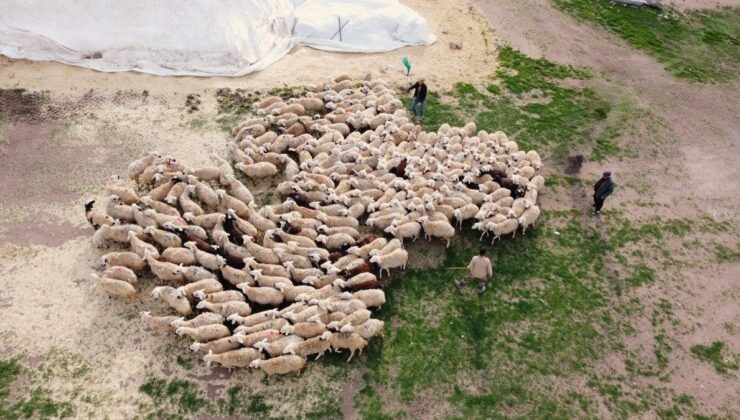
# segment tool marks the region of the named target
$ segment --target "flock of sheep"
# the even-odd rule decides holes
[[[147,268],[164,284],[154,288],[151,295],[167,303],[177,314],[157,316],[142,312],[142,321],[151,329],[192,338],[191,350],[204,353],[204,361],[228,367],[255,367],[271,375],[300,371],[311,354],[318,358],[328,350],[361,352],[371,338],[382,334],[384,322],[371,317],[371,310],[386,302],[379,278],[392,269],[405,267],[409,258],[403,242],[421,237],[442,239],[448,246],[462,223],[474,218],[473,228],[495,239],[533,225],[540,214],[536,196],[544,184],[539,155],[534,151],[524,152],[502,132],[489,134],[470,123],[461,128],[442,125],[437,132],[425,132],[409,119],[400,100],[384,81],[355,82],[345,75],[288,100],[277,96],[266,97],[255,105],[255,115],[237,126],[230,146],[231,162],[214,155],[215,165],[191,170],[173,158],[150,152],[129,165],[127,174],[136,184],[136,189],[118,185],[107,186],[110,196],[103,212],[94,209],[92,199],[85,204],[86,217],[96,229],[92,242],[98,246],[121,243],[131,249],[102,256],[103,273],[94,275],[99,286],[112,297],[137,298],[138,275]],[[248,185],[261,179],[281,181],[275,189],[282,202],[258,208]]]

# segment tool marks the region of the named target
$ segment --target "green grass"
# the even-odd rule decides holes
[[[737,77],[740,63],[740,8],[727,8],[716,10],[701,10],[682,13],[667,7],[661,12],[648,8],[639,8],[620,5],[608,0],[556,0],[555,3],[558,8],[578,18],[595,23],[617,34],[631,45],[651,55],[666,67],[667,71],[676,77],[696,82],[731,81]]]
[[[626,245],[655,246],[669,236],[683,236],[687,231],[674,228],[679,222],[654,220],[637,226],[616,215],[603,218],[601,227],[583,222],[579,212],[547,212],[539,226],[525,235],[507,239],[487,248],[494,263],[494,280],[487,292],[479,296],[471,289],[458,292],[450,284],[459,272],[450,268],[463,266],[476,251],[479,243],[473,233],[466,230],[459,242],[449,248],[441,267],[404,271],[387,289],[388,301],[378,315],[389,324],[397,324],[396,329],[387,329],[382,342],[372,342],[368,351],[367,388],[358,398],[361,406],[376,408],[388,405],[381,396],[388,396],[406,404],[429,392],[452,405],[466,418],[484,417],[493,413],[514,413],[525,418],[538,417],[570,418],[595,415],[597,403],[574,389],[544,387],[552,377],[568,378],[577,375],[590,375],[604,353],[619,344],[619,331],[627,328],[620,319],[625,308],[615,304],[617,292],[655,281],[654,274],[642,259],[624,264],[625,274],[618,275],[606,269],[606,259],[621,256]],[[657,335],[655,353],[661,366],[667,365],[671,347],[665,336]],[[648,407],[633,396],[619,398],[620,404],[633,404],[637,413],[644,413]],[[472,392],[462,385],[475,383],[477,391]]]
[[[733,354],[728,350],[726,350],[726,343],[719,341],[714,341],[709,346],[701,345],[695,345],[690,348],[691,353],[699,359],[706,362],[713,364],[717,372],[724,374],[727,374],[738,369],[738,362],[740,358],[737,354]]]
[[[27,371],[20,363],[18,358],[0,360],[0,418],[4,419],[35,418],[61,418],[73,416],[74,412],[72,405],[68,402],[59,402],[52,398],[49,391],[41,387],[28,387],[17,395],[11,395],[12,385]]]
[[[740,244],[736,245],[735,249],[720,244],[715,246],[715,254],[718,261],[722,263],[735,263],[740,261]]]
[[[624,103],[616,108],[587,88],[567,88],[558,83],[563,79],[587,79],[592,76],[584,70],[552,63],[544,59],[533,59],[509,47],[505,47],[499,53],[500,67],[496,74],[498,84],[490,84],[482,93],[471,84],[457,83],[449,95],[443,97],[433,93],[428,97],[425,112],[424,129],[436,131],[443,122],[458,127],[469,121],[475,121],[479,130],[485,130],[489,132],[503,131],[524,150],[537,149],[541,154],[561,164],[568,155],[581,151],[600,161],[610,156],[624,154],[615,141],[630,109]],[[613,125],[609,125],[608,117],[615,112],[619,113]],[[404,98],[408,107],[410,98]]]

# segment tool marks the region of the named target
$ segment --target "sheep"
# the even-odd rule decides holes
[[[148,254],[153,256],[155,258],[159,258],[159,252],[156,247],[138,238],[137,234],[132,231],[129,231],[128,234],[129,243],[132,251],[139,255],[139,256],[144,257]],[[102,229],[98,231],[99,233]]]
[[[182,247],[182,242],[180,238],[177,234],[149,226],[144,229],[144,233],[150,235],[158,244],[164,248],[173,247]]]
[[[315,359],[320,358],[326,351],[330,349],[331,345],[330,341],[333,335],[330,331],[326,331],[320,335],[310,338],[303,341],[292,343],[286,346],[283,351],[283,354],[287,354],[296,355],[304,358],[313,354],[317,355]]]
[[[235,332],[241,332],[245,334],[249,334],[260,331],[267,330],[279,330],[286,325],[288,325],[288,321],[282,318],[276,318],[251,326],[240,326],[235,329]]]
[[[257,179],[261,178],[265,178],[275,176],[279,172],[276,166],[271,163],[267,162],[259,162],[252,164],[247,164],[240,162],[235,165],[235,168],[242,172],[248,177]]]
[[[384,322],[380,320],[374,319],[370,319],[361,325],[354,328],[354,332],[356,333],[366,340],[368,340],[375,336],[382,335],[384,327]]]
[[[143,232],[143,227],[133,224],[125,224],[121,225],[105,224],[100,226],[93,235],[92,240],[93,244],[99,247],[103,245],[108,240],[123,243],[129,243],[129,233],[133,233],[139,238]]]
[[[369,289],[365,290],[359,290],[353,293],[353,297],[362,301],[368,307],[375,307],[380,308],[386,302],[385,295],[383,291],[379,289]]]
[[[179,265],[194,265],[197,261],[195,257],[194,253],[191,249],[185,248],[172,248],[166,248],[161,254],[160,258],[164,261]]]
[[[186,297],[191,298],[195,292],[200,291],[207,294],[219,292],[223,290],[223,286],[219,281],[214,278],[210,278],[208,279],[204,279],[188,283],[188,284],[178,287],[178,290],[185,294]]]
[[[151,295],[155,298],[163,298],[167,304],[178,312],[181,316],[188,316],[192,314],[192,308],[189,301],[183,292],[169,286],[161,286],[153,289]]]
[[[269,376],[277,374],[287,374],[293,372],[300,371],[305,366],[306,360],[305,358],[295,355],[284,355],[266,360],[259,359],[252,361],[249,366],[252,368],[259,368]]]
[[[347,349],[350,351],[350,356],[347,361],[349,363],[357,350],[362,354],[362,349],[369,343],[361,336],[355,332],[343,333],[333,333],[329,339],[332,348],[336,350]]]
[[[157,160],[163,157],[157,152],[151,152],[142,156],[128,165],[127,170],[127,174],[129,178],[136,181],[146,168],[153,164]]]
[[[129,299],[134,298],[137,294],[136,289],[128,282],[111,278],[101,277],[95,274],[90,275],[96,283],[108,296]]]
[[[224,279],[234,286],[238,286],[240,284],[246,284],[250,286],[256,285],[256,282],[249,272],[241,269],[237,269],[226,265],[221,268],[221,273]]]
[[[101,257],[101,261],[102,265],[109,268],[113,266],[123,266],[130,269],[136,273],[142,271],[147,265],[145,260],[137,254],[132,252],[111,252]]]
[[[228,351],[220,354],[216,354],[211,351],[202,358],[207,364],[209,368],[213,362],[220,364],[221,366],[229,369],[237,367],[245,368],[249,366],[253,361],[261,359],[261,354],[259,350],[251,348],[240,348],[240,349]]]
[[[207,325],[218,324],[222,324],[225,320],[224,316],[220,314],[211,312],[204,312],[189,320],[185,320],[182,316],[171,321],[171,325],[176,328],[180,327],[197,328]]]
[[[260,324],[267,321],[275,318],[277,311],[273,310],[269,310],[260,312],[246,316],[243,316],[236,314],[229,315],[226,319],[234,324],[239,324],[239,325],[248,327]]]
[[[241,284],[236,287],[244,292],[244,293],[250,301],[263,305],[267,305],[276,306],[282,303],[284,299],[284,295],[277,289],[270,287],[252,287],[246,284]]]
[[[207,301],[211,303],[241,302],[245,302],[246,300],[244,296],[240,291],[236,290],[217,291],[208,293],[203,289],[201,289],[193,292],[193,296],[198,299],[202,301]]]
[[[106,214],[114,219],[122,220],[129,222],[135,222],[134,212],[132,207],[128,205],[122,204],[120,198],[115,195],[110,195],[106,207]]]
[[[155,260],[150,253],[145,253],[145,260],[154,274],[160,279],[165,281],[180,282],[185,281],[185,277],[182,273],[179,266],[168,262],[162,262]]]
[[[91,199],[85,201],[84,206],[85,216],[90,225],[97,231],[101,227],[105,225],[112,225],[114,222],[114,218],[106,214],[100,213],[94,210],[93,207],[96,200]]]
[[[439,237],[445,239],[447,248],[449,246],[453,237],[454,237],[455,231],[454,227],[447,222],[442,220],[434,221],[430,221],[428,216],[423,216],[417,220],[422,224],[425,234],[428,238],[435,237]]]
[[[102,277],[125,281],[134,285],[138,283],[138,279],[136,273],[132,272],[134,271],[124,266],[111,266],[103,272]]]
[[[202,251],[198,248],[194,242],[185,242],[185,247],[191,251],[197,263],[207,269],[215,271],[219,271],[226,263],[225,259],[222,256]]]
[[[252,345],[261,352],[265,352],[271,357],[276,357],[282,355],[284,350],[287,346],[292,345],[303,342],[305,338],[295,335],[288,335],[288,336],[269,342],[265,339]]]
[[[205,279],[214,278],[215,274],[210,271],[198,266],[188,266],[184,267],[179,265],[178,270],[184,277],[188,281],[195,281]]]
[[[364,302],[358,299],[352,298],[350,293],[350,299],[346,300],[343,299],[326,302],[325,305],[329,311],[334,312],[341,312],[346,314],[350,314],[367,308]]]
[[[265,275],[271,276],[290,277],[291,275],[286,265],[290,262],[287,262],[282,265],[266,264],[258,263],[253,257],[243,259],[245,263],[251,270],[259,270]]]
[[[508,219],[503,222],[496,224],[492,224],[492,226],[486,228],[492,232],[493,236],[492,241],[492,245],[495,240],[500,238],[502,236],[510,234],[515,234],[517,229],[518,229],[519,223],[517,219]]]
[[[318,336],[322,334],[326,331],[326,327],[315,314],[316,320],[311,321],[299,322],[292,325],[286,325],[279,331],[286,335],[295,335],[306,339]],[[313,317],[309,318],[313,320]]]
[[[355,241],[353,237],[345,233],[339,233],[332,235],[328,236],[324,235],[318,235],[316,239],[318,242],[323,243],[326,248],[330,250],[335,250],[345,248],[343,247],[354,245]]]
[[[141,319],[147,329],[166,334],[174,333],[176,328],[170,323],[180,318],[176,316],[171,315],[167,316],[152,316],[150,311],[141,311],[140,314]]]
[[[338,331],[344,327],[348,326],[352,327],[354,326],[361,325],[371,318],[372,313],[366,309],[360,309],[344,317],[339,321],[334,321],[327,325],[327,328],[332,329]],[[354,330],[350,328],[349,330],[345,330],[344,332],[351,332]]]
[[[377,278],[372,272],[366,272],[355,275],[347,280],[337,279],[334,283],[337,287],[346,288],[362,289],[366,285],[371,285],[374,287],[378,286]]]
[[[301,285],[295,286],[288,283],[278,282],[273,286],[277,289],[283,294],[286,301],[295,301],[297,296],[304,293],[310,293],[316,290],[314,287],[306,285]]]
[[[385,229],[384,231],[391,234],[396,238],[401,240],[402,243],[404,239],[410,238],[415,241],[417,240],[422,228],[421,224],[417,222],[408,222],[400,225],[392,224]]]
[[[214,303],[203,300],[199,302],[196,306],[197,309],[204,309],[226,316],[237,314],[241,316],[247,316],[251,314],[251,308],[248,303],[240,301],[232,301],[221,303]]]
[[[194,342],[189,348],[194,352],[202,352],[215,354],[219,354],[238,349],[241,347],[236,335],[230,335],[232,336],[225,337],[204,343]]]
[[[524,233],[529,226],[533,226],[540,215],[540,208],[536,205],[528,208],[523,212],[521,216],[518,220],[518,224],[522,227]]]
[[[246,347],[250,347],[258,342],[263,341],[270,342],[278,340],[284,337],[278,330],[268,329],[257,332],[249,334],[244,334],[243,332],[235,333],[234,336],[240,344]]]
[[[370,251],[375,250],[379,250],[383,248],[389,242],[384,238],[378,238],[367,244],[360,247],[355,246],[346,250],[350,254],[355,255],[363,259],[368,259]]]
[[[403,249],[398,249],[386,255],[375,255],[370,258],[370,263],[376,263],[380,268],[380,275],[381,279],[383,270],[387,271],[389,276],[391,268],[400,268],[405,269],[408,259],[408,252]]]
[[[177,336],[187,335],[196,342],[207,342],[222,338],[230,335],[230,332],[228,328],[222,324],[210,324],[195,328],[185,327],[177,327],[176,332]]]

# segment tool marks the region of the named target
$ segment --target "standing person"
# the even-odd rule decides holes
[[[480,249],[479,254],[472,258],[468,266],[469,272],[469,276],[460,280],[455,280],[454,283],[457,288],[460,289],[464,287],[469,277],[478,280],[479,285],[477,289],[478,293],[483,293],[486,289],[485,283],[486,279],[492,277],[492,267],[490,259],[485,256],[487,250],[483,249]]]
[[[604,200],[613,192],[614,188],[614,184],[611,179],[611,172],[607,171],[603,173],[602,178],[594,184],[594,197],[593,195],[594,203],[592,206],[594,207],[594,215],[600,215],[600,211],[604,203]]]
[[[408,87],[407,92],[414,89],[413,99],[411,105],[412,111],[415,117],[419,116],[420,117],[419,121],[422,121],[424,117],[425,100],[427,95],[427,87],[423,78],[420,79],[409,88]],[[417,114],[417,105],[419,105],[419,111]]]

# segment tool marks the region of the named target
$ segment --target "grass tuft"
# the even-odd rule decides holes
[[[727,355],[724,353],[729,353],[729,350],[725,351],[726,347],[726,343],[719,341],[714,341],[708,346],[698,344],[691,347],[690,349],[691,353],[701,360],[707,362],[712,363],[718,373],[729,374],[730,372],[738,369],[738,355],[734,354]]]

